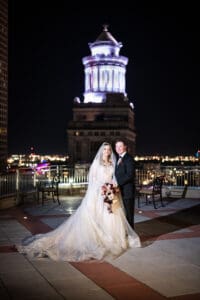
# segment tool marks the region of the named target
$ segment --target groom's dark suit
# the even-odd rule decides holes
[[[119,164],[116,164],[115,175],[119,186],[121,191],[124,206],[127,219],[132,228],[134,228],[134,212],[135,192],[135,186],[134,182],[135,176],[135,171],[134,160],[130,154],[126,153]]]

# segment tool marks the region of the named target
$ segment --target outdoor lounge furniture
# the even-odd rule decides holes
[[[157,209],[157,207],[156,202],[159,200],[161,204],[161,206],[164,206],[162,197],[162,193],[163,177],[156,177],[152,182],[152,184],[148,185],[144,185],[139,188],[137,188],[136,193],[138,200],[138,208],[140,208],[140,203],[142,195],[143,196],[145,196],[146,205],[147,205],[152,201],[154,208]]]
[[[53,202],[56,202],[56,199],[58,203],[60,206],[59,193],[59,179],[56,175],[51,181],[39,181],[37,184],[37,197],[38,203],[40,200],[40,195],[41,193],[42,205],[44,205],[44,200],[48,197],[46,196],[51,196],[51,197],[53,200]]]

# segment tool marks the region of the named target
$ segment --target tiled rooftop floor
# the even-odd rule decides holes
[[[46,258],[30,260],[16,251],[13,245],[30,233],[46,232],[56,227],[68,217],[70,213],[68,205],[69,201],[75,201],[75,207],[81,200],[77,198],[62,197],[60,206],[50,200],[46,201],[44,206],[32,203],[14,208],[0,211],[0,299],[88,299],[97,299],[101,300],[108,299],[165,299],[178,300],[200,299],[200,199],[176,199],[165,202],[165,207],[154,209],[151,205],[143,206],[135,211],[136,230],[142,239],[142,248],[131,249],[115,260],[103,262],[93,261],[79,263],[55,262]]]

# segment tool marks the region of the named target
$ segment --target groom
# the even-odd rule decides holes
[[[127,152],[127,146],[126,142],[122,140],[118,140],[115,144],[115,149],[118,155],[118,158],[115,171],[115,175],[121,192],[127,220],[133,229],[134,229],[134,214],[135,190],[135,186],[134,182],[135,178],[134,173],[135,175],[134,161],[133,157]]]

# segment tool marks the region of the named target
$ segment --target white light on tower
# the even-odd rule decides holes
[[[84,99],[84,103],[92,102],[101,103],[105,101],[107,93],[122,93],[126,96],[125,86],[125,82],[126,66],[128,62],[128,57],[120,56],[119,54],[122,44],[113,37],[108,30],[108,26],[104,25],[103,31],[96,40],[95,42],[89,44],[91,52],[91,56],[84,57],[82,61],[85,69],[85,84]]]

